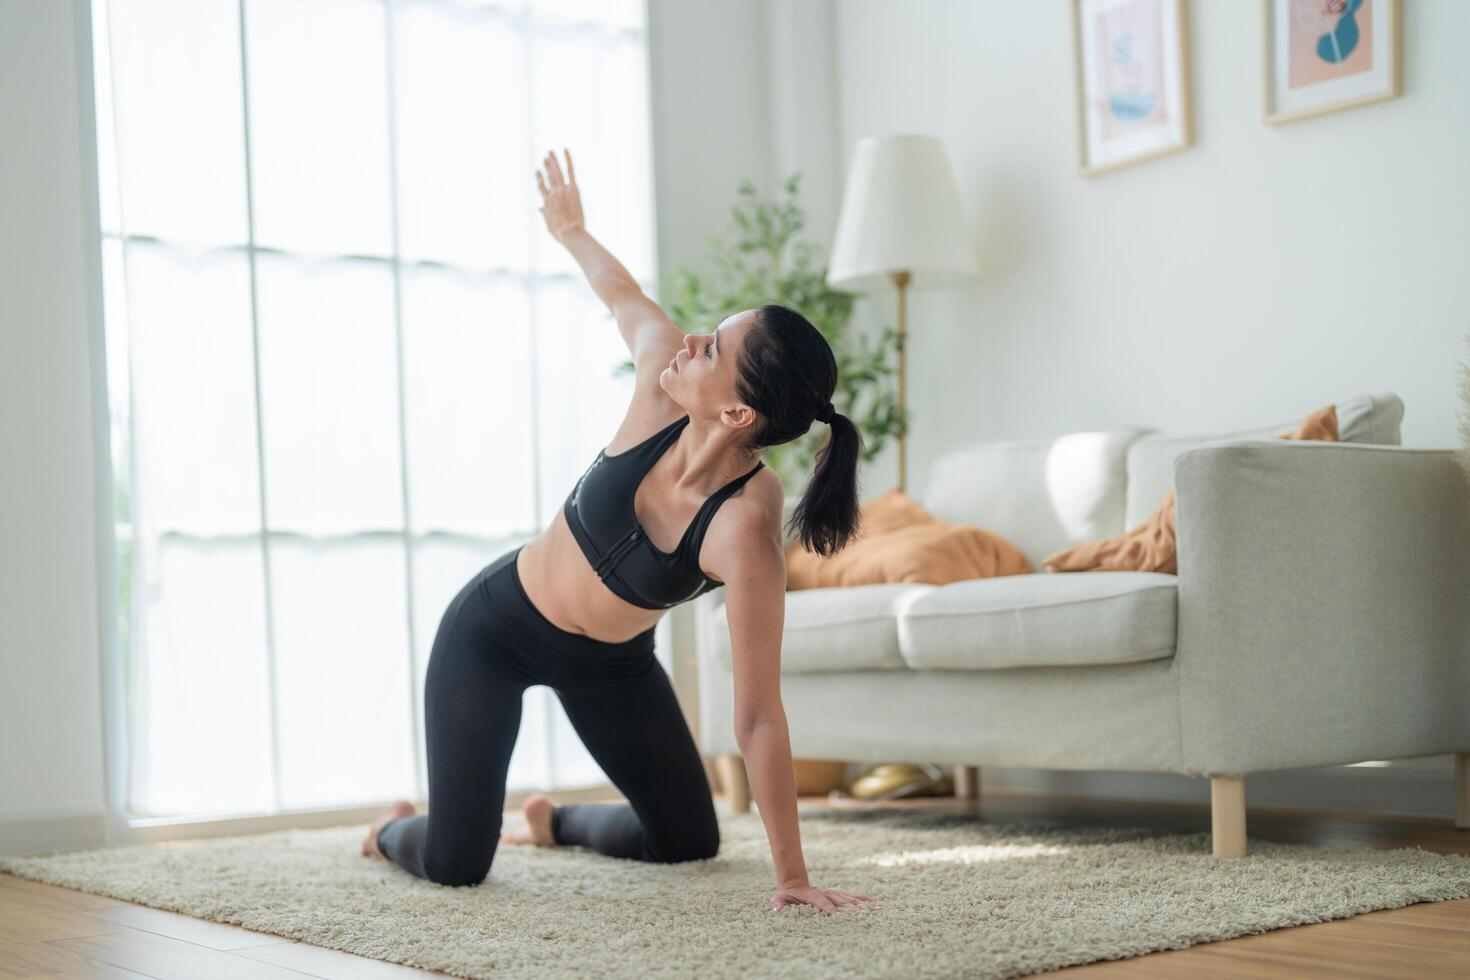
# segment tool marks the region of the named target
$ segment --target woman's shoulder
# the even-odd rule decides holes
[[[720,551],[733,551],[738,544],[766,538],[784,542],[784,533],[781,528],[785,496],[784,484],[779,475],[772,467],[762,465],[739,490],[728,498],[712,517],[705,540],[713,540]]]

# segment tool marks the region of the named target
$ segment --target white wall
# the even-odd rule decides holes
[[[109,548],[98,533],[100,508],[109,502],[99,493],[93,424],[105,408],[92,398],[102,369],[90,356],[92,331],[100,328],[97,256],[89,246],[96,224],[95,164],[89,161],[91,73],[78,57],[80,38],[72,3],[37,0],[0,1],[0,462],[0,785],[0,850],[71,846],[96,840],[102,832],[104,803],[103,726],[99,648],[106,627],[99,611],[98,569]]]
[[[681,263],[696,271],[708,271],[705,238],[719,234],[730,222],[729,212],[740,180],[748,176],[764,187],[769,182],[770,158],[766,104],[767,54],[762,0],[648,0],[651,84],[659,264],[665,274]]]

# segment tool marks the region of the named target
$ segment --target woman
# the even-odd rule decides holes
[[[792,518],[805,548],[826,555],[846,545],[858,522],[856,471],[862,440],[850,420],[832,411],[836,361],[822,334],[796,312],[775,304],[730,315],[711,334],[686,336],[586,230],[570,152],[565,177],[553,152],[536,173],[547,229],[577,260],[594,291],[610,307],[636,364],[635,394],[613,442],[590,464],[545,532],[485,568],[451,601],[438,628],[426,675],[425,708],[430,810],[424,817],[400,800],[373,823],[362,849],[440,884],[477,884],[487,876],[497,844],[582,845],[611,856],[663,863],[709,858],[719,850],[719,829],[703,765],[668,678],[654,654],[654,629],[664,610],[724,584],[733,655],[736,733],[770,843],[777,880],[769,908],[811,903],[829,914],[873,902],[872,897],[812,885],[801,852],[791,754],[778,683],[786,581],[781,480],[757,458],[761,447],[797,439],[819,418],[832,427],[810,485]],[[533,794],[522,808],[529,832],[500,834],[507,769],[519,727],[522,691],[533,683],[553,687],[580,738],[628,803],[558,805],[546,794]]]

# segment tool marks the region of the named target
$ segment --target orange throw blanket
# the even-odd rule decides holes
[[[1177,574],[1177,551],[1174,490],[1170,488],[1165,493],[1160,507],[1153,515],[1134,528],[1117,537],[1082,543],[1047,556],[1042,563],[1049,572],[1070,572],[1096,570],[1152,571]],[[1271,437],[1277,439],[1340,441],[1335,406],[1330,404],[1306,417],[1295,432]]]
[[[805,550],[797,540],[786,547],[788,590],[895,582],[942,584],[960,580],[1029,573],[1032,569],[1023,554],[1005,539],[976,526],[939,521],[901,491],[896,489],[861,505],[859,531],[846,547],[826,559]]]

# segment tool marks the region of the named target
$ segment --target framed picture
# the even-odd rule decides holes
[[[1184,0],[1070,0],[1072,6],[1080,171],[1086,175],[1094,175],[1184,149],[1192,143],[1186,11]]]
[[[1400,0],[1263,0],[1263,118],[1266,123],[1277,124],[1398,96],[1401,88]]]

